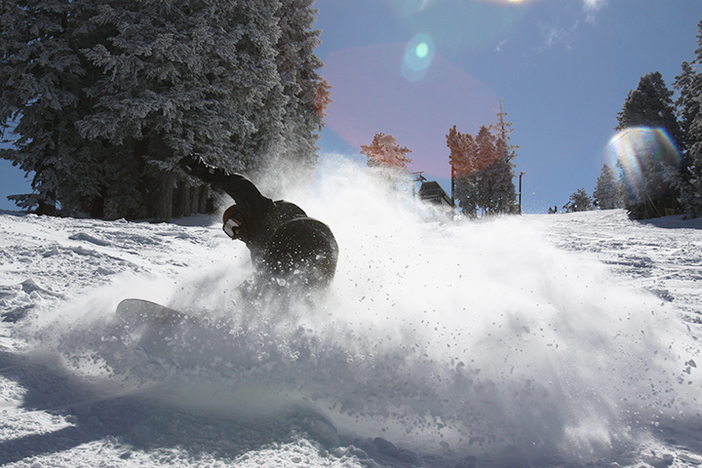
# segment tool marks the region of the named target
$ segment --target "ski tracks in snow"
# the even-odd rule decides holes
[[[670,302],[685,315],[686,319],[695,323],[702,323],[702,219],[684,220],[682,216],[674,216],[646,221],[634,221],[628,219],[624,210],[608,210],[593,212],[552,215],[541,218],[548,227],[545,231],[553,243],[564,249],[589,255],[610,266],[618,283],[651,292],[664,301]]]
[[[0,212],[0,314],[5,322],[16,322],[38,306],[51,307],[78,294],[85,289],[110,283],[118,274],[134,274],[142,276],[174,277],[185,268],[198,268],[212,259],[208,253],[217,248],[217,244],[223,242],[217,234],[218,226],[214,225],[214,217],[201,216],[198,226],[184,226],[168,223],[152,224],[147,222],[131,223],[125,220],[107,221],[85,219],[77,223],[75,219]],[[138,224],[138,229],[128,229],[133,224]]]
[[[0,314],[4,320],[0,325],[0,413],[0,462],[15,466],[240,466],[321,466],[345,467],[378,466],[374,460],[350,442],[332,456],[319,449],[319,445],[290,432],[291,427],[301,434],[312,430],[302,422],[291,424],[292,419],[269,421],[263,429],[216,418],[208,421],[200,415],[164,406],[147,408],[137,389],[124,389],[95,396],[95,388],[63,371],[62,366],[13,353],[12,326],[25,315],[52,311],[84,293],[115,282],[122,275],[176,279],[188,271],[228,262],[221,257],[234,247],[222,234],[214,217],[193,217],[184,221],[189,225],[65,219],[0,212]],[[656,294],[662,301],[669,302],[693,324],[702,318],[700,286],[702,279],[702,226],[699,220],[684,221],[678,217],[648,222],[631,222],[621,210],[532,217],[553,244],[564,250],[595,258],[611,267],[612,281]],[[677,442],[651,442],[645,449],[648,458],[639,458],[629,466],[697,466],[701,463],[697,430],[681,428],[680,434],[673,434]],[[484,461],[466,460],[454,466],[487,466]],[[420,466],[395,460],[387,466]],[[424,466],[442,466],[427,459]],[[699,333],[699,324],[691,334]],[[524,222],[533,222],[525,215]]]

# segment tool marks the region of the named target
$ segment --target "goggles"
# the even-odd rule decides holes
[[[223,226],[223,230],[227,236],[233,239],[238,238],[237,230],[240,229],[243,224],[243,217],[241,213],[236,213],[225,221]]]

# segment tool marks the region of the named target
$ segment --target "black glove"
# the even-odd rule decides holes
[[[179,162],[180,167],[189,175],[199,179],[208,184],[213,182],[222,170],[208,165],[197,155],[189,155],[182,158]]]

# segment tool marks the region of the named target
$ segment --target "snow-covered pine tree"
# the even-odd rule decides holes
[[[33,176],[31,184],[34,193],[9,196],[20,207],[40,213],[53,214],[59,206],[65,211],[79,210],[100,188],[92,173],[95,168],[94,148],[79,138],[74,125],[86,105],[84,85],[93,75],[90,66],[80,59],[78,49],[87,42],[86,35],[89,31],[82,27],[82,21],[90,9],[90,2],[79,0],[23,0],[15,2],[3,2],[0,6],[0,126],[12,120],[18,121],[15,133],[20,136],[12,149],[1,150],[0,155]]]
[[[389,168],[406,171],[411,159],[407,158],[406,154],[412,152],[408,148],[399,145],[397,139],[393,136],[382,133],[374,134],[373,142],[369,145],[361,145],[361,153],[368,157],[368,167],[380,167]]]
[[[454,177],[454,197],[458,200],[464,214],[470,217],[476,216],[479,209],[486,215],[506,214],[514,211],[516,200],[516,192],[513,180],[514,176],[514,164],[512,160],[516,155],[515,149],[519,147],[510,144],[511,123],[504,121],[505,112],[498,113],[499,125],[481,126],[476,136],[458,133],[455,126],[447,134],[447,146],[452,150],[449,157]]]
[[[626,170],[622,172],[622,183],[625,194],[625,205],[632,218],[641,219],[662,216],[667,209],[676,207],[678,203],[677,188],[680,178],[680,168],[669,165],[671,158],[663,158],[649,154],[641,154],[638,159],[641,169],[642,180],[629,180]],[[629,93],[617,117],[619,123],[614,129],[619,130],[634,127],[645,127],[662,129],[675,143],[680,148],[682,134],[676,118],[672,98],[673,92],[668,89],[659,72],[653,72],[642,77],[637,88]]]
[[[500,213],[501,189],[502,173],[503,169],[499,161],[502,157],[504,152],[502,146],[502,142],[493,132],[494,127],[490,126],[481,126],[475,139],[478,148],[477,157],[477,162],[479,169],[478,204],[482,209],[484,215],[491,215]]]
[[[579,189],[570,196],[570,202],[563,207],[567,212],[573,212],[588,211],[593,209],[593,202],[591,197],[587,193],[584,188]]]
[[[452,176],[452,196],[458,203],[464,215],[473,218],[477,216],[478,204],[478,190],[479,176],[480,172],[477,166],[477,145],[472,135],[458,132],[455,125],[454,125],[446,136],[448,149],[450,149],[449,160],[451,166]]]
[[[278,53],[276,59],[277,67],[286,100],[283,110],[283,128],[281,144],[270,157],[266,168],[267,172],[275,169],[276,175],[275,179],[287,183],[308,181],[311,177],[318,160],[316,142],[319,137],[317,132],[323,128],[323,112],[318,112],[317,106],[318,88],[321,84],[321,79],[316,70],[323,66],[323,62],[314,54],[314,50],[320,43],[319,35],[321,30],[313,28],[318,10],[313,8],[314,0],[281,0],[281,4],[276,13],[280,34],[276,47]]]
[[[516,150],[519,147],[511,144],[512,123],[505,120],[506,113],[502,109],[502,103],[500,100],[500,111],[498,114],[499,123],[496,129],[498,132],[496,145],[497,150],[500,155],[496,161],[487,169],[489,173],[488,177],[493,188],[493,212],[503,214],[514,212],[515,210],[517,194],[513,179],[515,178],[514,169],[515,165],[512,161],[516,156]]]
[[[702,215],[702,92],[702,75],[694,68],[702,65],[702,20],[698,25],[696,57],[691,63],[683,62],[681,74],[676,79],[674,87],[679,90],[679,97],[676,103],[682,132],[682,147],[685,156],[680,191],[680,201],[684,210],[696,217]]]
[[[616,172],[605,163],[602,168],[601,173],[597,180],[597,184],[593,194],[594,201],[601,210],[606,210],[619,208],[623,207],[621,184],[618,179]]]
[[[13,119],[20,120],[16,130],[20,137],[14,149],[3,151],[2,156],[33,175],[34,194],[14,196],[20,206],[50,213],[58,206],[65,212],[82,211],[96,217],[156,217],[162,219],[204,209],[209,199],[207,190],[175,168],[181,156],[198,153],[209,163],[230,171],[255,172],[292,135],[290,156],[297,155],[308,173],[316,160],[314,143],[329,96],[329,86],[313,71],[322,64],[311,52],[318,43],[318,32],[310,29],[315,15],[309,0],[246,0],[229,2],[178,0],[22,0],[1,3],[0,67],[0,127]],[[286,83],[282,83],[278,68],[287,70]],[[281,27],[286,27],[287,38],[283,39]]]
[[[167,220],[175,213],[175,198],[186,196],[183,183],[178,194],[174,190],[180,174],[175,165],[182,156],[198,153],[209,163],[229,171],[253,170],[259,166],[263,157],[281,141],[284,98],[277,70],[275,46],[279,37],[276,16],[277,2],[265,0],[230,2],[175,0],[116,0],[102,6],[92,22],[104,30],[113,31],[115,35],[85,51],[87,57],[103,71],[102,79],[88,91],[96,102],[95,111],[78,123],[81,134],[88,139],[101,139],[118,148],[118,157],[142,176],[135,179],[115,177],[105,183],[111,190],[113,211],[106,216],[117,216],[131,208],[120,195],[132,192],[132,179],[141,186],[148,215]],[[193,201],[186,201],[179,206],[191,206]]]
[[[677,145],[680,146],[681,136],[680,126],[676,118],[674,105],[672,101],[673,91],[669,90],[664,81],[660,72],[652,72],[642,77],[637,88],[630,91],[620,111],[617,116],[618,124],[614,129],[619,130],[634,127],[648,127],[664,129]]]

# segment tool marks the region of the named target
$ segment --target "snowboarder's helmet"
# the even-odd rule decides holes
[[[223,215],[223,230],[230,238],[235,239],[239,237],[239,230],[243,224],[243,215],[239,207],[235,204],[226,209]]]

